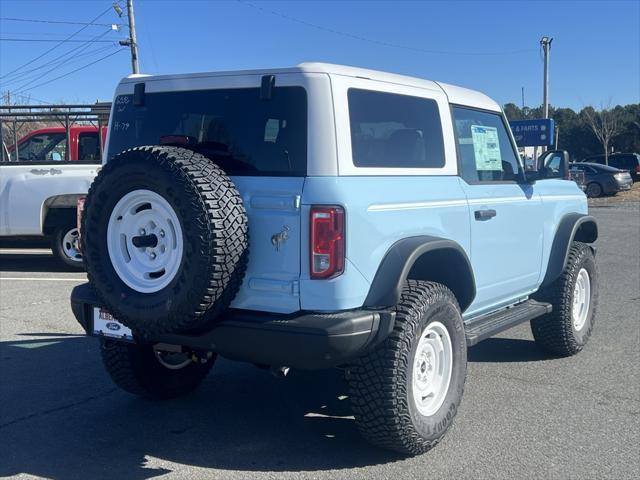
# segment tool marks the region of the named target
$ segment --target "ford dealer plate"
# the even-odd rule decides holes
[[[102,308],[94,307],[93,322],[93,335],[103,336],[125,340],[133,341],[132,331],[113,317],[108,311]]]

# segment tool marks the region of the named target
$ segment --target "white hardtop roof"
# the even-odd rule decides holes
[[[182,79],[224,76],[256,75],[296,73],[322,73],[330,75],[337,75],[370,79],[376,81],[405,85],[425,89],[443,91],[447,96],[450,103],[496,111],[500,111],[499,105],[488,96],[480,92],[461,87],[424,79],[380,71],[350,66],[315,62],[306,62],[293,67],[247,70],[161,75],[131,75],[122,80],[123,84],[139,81],[143,79],[151,80]]]

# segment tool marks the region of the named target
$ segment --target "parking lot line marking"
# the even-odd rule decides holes
[[[86,281],[86,278],[57,278],[35,277],[0,277],[0,281],[6,280],[13,281],[19,280],[32,281],[66,281],[79,282]]]
[[[53,341],[44,342],[24,343],[12,343],[8,344],[8,346],[26,349],[32,349],[44,347],[54,345],[62,342],[62,340],[57,340]]]
[[[353,415],[348,415],[344,416],[338,415],[327,415],[319,413],[311,412],[309,412],[304,415],[304,417],[309,418],[322,418],[343,419],[347,419],[351,420],[355,418]]]
[[[54,257],[50,249],[0,249],[0,254],[7,255],[48,255]]]

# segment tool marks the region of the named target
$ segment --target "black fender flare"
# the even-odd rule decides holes
[[[542,282],[541,287],[549,285],[560,276],[567,264],[570,246],[573,241],[578,241],[586,243],[593,243],[598,237],[598,228],[597,223],[594,217],[585,214],[575,213],[570,213],[562,217],[555,234],[552,245],[547,265],[545,276]],[[595,254],[595,247],[590,247],[592,248]]]
[[[444,284],[454,292],[463,312],[471,304],[476,294],[476,289],[472,266],[464,249],[457,243],[452,240],[431,236],[415,236],[400,240],[393,244],[386,253],[381,262],[376,273],[364,303],[364,307],[386,307],[396,305],[399,301],[405,281],[410,278],[421,280],[428,280],[437,281]]]

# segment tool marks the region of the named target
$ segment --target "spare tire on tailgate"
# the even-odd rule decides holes
[[[89,279],[103,305],[119,320],[141,337],[206,327],[228,306],[240,287],[246,268],[248,249],[248,229],[247,218],[240,195],[227,175],[214,163],[205,156],[183,148],[164,146],[145,146],[124,151],[108,162],[96,178],[88,193],[82,220],[82,247]]]

